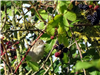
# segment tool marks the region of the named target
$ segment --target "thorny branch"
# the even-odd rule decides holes
[[[5,56],[7,65],[10,66],[9,58],[7,54],[7,52],[4,45],[3,40],[1,38],[1,43],[3,47],[3,49],[5,52]],[[11,73],[12,71],[11,66],[9,69]]]
[[[75,38],[74,38],[76,45],[77,48],[79,52],[82,63],[83,62],[82,58],[83,58],[81,53],[81,49],[80,49],[78,44]],[[84,75],[86,75],[86,73],[85,69],[83,69]],[[71,27],[70,29],[73,36],[75,34],[73,33]]]

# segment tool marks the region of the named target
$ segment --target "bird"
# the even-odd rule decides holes
[[[36,41],[36,42],[31,48],[28,54],[31,58],[31,61],[36,62],[37,62],[43,57],[44,53],[44,49],[45,45],[44,47],[45,44],[43,40],[40,39]]]

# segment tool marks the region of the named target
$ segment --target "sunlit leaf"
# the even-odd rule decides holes
[[[89,63],[90,62],[82,62],[80,61],[76,63],[76,70],[86,69],[92,67],[94,65]]]
[[[33,71],[38,71],[39,69],[39,65],[35,62],[30,61],[26,61],[29,67],[31,67]]]
[[[68,12],[64,14],[68,20],[73,21],[77,20],[76,19],[76,14],[73,12],[69,12],[71,11]]]
[[[45,52],[48,53],[52,48],[56,40],[57,39],[55,39],[51,40],[48,44],[48,41],[47,44],[45,46]]]

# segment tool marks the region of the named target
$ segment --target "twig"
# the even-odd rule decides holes
[[[28,75],[32,72],[32,68],[28,73],[25,74]]]
[[[35,8],[30,0],[29,2],[31,5],[33,9],[34,7],[34,9],[41,19],[44,23],[45,25],[46,23],[46,22],[39,13]]]
[[[71,0],[69,5],[68,6],[69,8],[70,6],[74,0]]]
[[[10,67],[5,60],[1,57],[2,61],[3,59],[4,65],[5,72],[6,74],[4,75],[7,75],[5,63],[7,65],[10,70],[11,68]]]
[[[5,30],[7,31],[0,33],[3,34],[7,32],[11,32],[20,31],[37,31],[44,32],[38,29],[26,29],[28,30],[24,29],[20,29],[22,30]]]
[[[16,26],[15,15],[15,10],[14,6],[11,6],[12,12],[12,23],[15,28]]]
[[[2,32],[3,29],[6,23],[7,17],[7,11],[6,4],[4,4],[5,14],[5,20],[2,26],[0,31]]]
[[[92,25],[88,23],[86,24],[74,24],[74,26],[100,26],[100,24],[94,25]]]
[[[75,38],[74,38],[76,45],[77,48],[79,52],[82,63],[83,62],[82,58],[83,58],[81,53],[81,49],[80,49],[78,44]],[[85,69],[83,69],[84,75],[86,75],[86,73]],[[74,34],[72,31],[70,27],[70,29],[73,36]]]
[[[45,71],[43,75],[45,75],[48,71],[52,65],[57,59],[57,57],[54,62],[51,64],[49,66],[46,71]]]
[[[10,66],[9,60],[6,49],[5,48],[4,44],[2,39],[1,38],[1,43],[5,52],[6,52],[5,55],[7,64],[9,67],[10,72],[12,73],[12,70]]]
[[[43,75],[45,75],[48,71],[52,65],[50,64],[46,71],[45,71]],[[36,75],[37,73],[38,72],[43,68],[44,65],[42,65],[40,69],[39,70],[39,71],[35,72],[33,72],[35,73],[31,75]],[[58,59],[56,58],[54,62],[53,63]]]
[[[77,42],[73,42],[73,43],[68,46],[67,48],[69,48],[74,44]],[[79,40],[77,40],[78,43]]]
[[[4,74],[7,75],[7,72],[5,62],[3,60],[4,68]]]

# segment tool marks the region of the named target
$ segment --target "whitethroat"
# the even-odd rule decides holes
[[[38,41],[33,45],[28,54],[30,56],[31,56],[33,62],[37,62],[38,61],[43,57],[44,51],[44,46],[45,42],[44,44],[43,40],[39,39],[40,40],[36,40]]]

